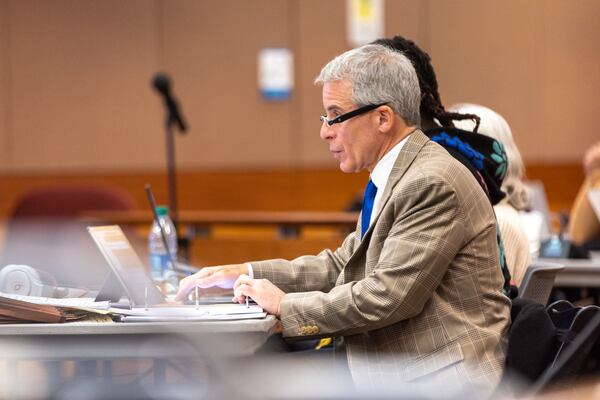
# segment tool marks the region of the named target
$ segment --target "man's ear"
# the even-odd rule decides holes
[[[380,131],[384,132],[388,132],[392,128],[394,117],[394,113],[392,109],[388,105],[383,105],[376,110],[378,120],[378,124]]]

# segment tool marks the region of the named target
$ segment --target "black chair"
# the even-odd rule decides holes
[[[528,299],[532,300],[543,305],[546,305],[551,293],[557,273],[565,268],[560,264],[538,261],[536,261],[526,269],[525,275],[519,289],[519,298]]]

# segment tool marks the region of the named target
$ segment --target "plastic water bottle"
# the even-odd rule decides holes
[[[156,221],[154,221],[149,234],[149,247],[151,274],[153,280],[161,289],[164,295],[173,294],[177,292],[178,282],[178,277],[172,266],[170,258],[164,246],[160,228]],[[177,234],[173,223],[168,214],[168,208],[164,206],[157,206],[157,212],[160,223],[163,227],[170,252],[174,259],[176,259],[177,253]]]

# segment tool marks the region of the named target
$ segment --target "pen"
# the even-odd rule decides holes
[[[196,310],[200,309],[199,308],[199,303],[198,290],[198,286],[196,286],[195,289],[195,302]]]
[[[246,308],[249,308],[249,298],[247,295],[245,299],[246,303]]]

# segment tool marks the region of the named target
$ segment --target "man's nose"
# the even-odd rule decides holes
[[[325,122],[323,122],[321,126],[320,133],[320,138],[324,140],[331,139],[334,137],[334,131],[330,125],[329,125]]]

